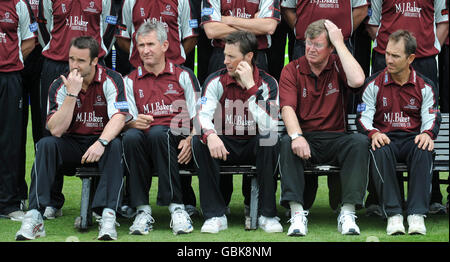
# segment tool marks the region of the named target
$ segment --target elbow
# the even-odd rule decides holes
[[[273,20],[274,21],[270,21],[270,23],[268,23],[266,31],[267,34],[272,35],[275,33],[276,29],[278,24],[277,21]]]

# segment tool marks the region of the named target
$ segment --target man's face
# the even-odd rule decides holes
[[[90,75],[90,74],[95,73],[95,67],[98,61],[98,58],[94,58],[91,62],[90,54],[90,50],[88,49],[80,49],[74,46],[71,46],[69,50],[69,67],[70,71],[76,70],[80,73],[81,77],[85,78]]]
[[[239,43],[235,43],[237,44],[226,44],[224,50],[224,63],[227,69],[229,75],[235,77],[236,75],[235,71],[237,67],[241,61],[245,61],[249,63],[251,66],[251,58],[250,53],[243,55],[240,50],[240,46]]]
[[[140,57],[143,62],[144,66],[154,66],[160,63],[164,63],[165,59],[165,53],[169,47],[168,40],[161,44],[157,37],[157,32],[153,31],[144,35],[140,35],[137,40],[137,49],[139,53]]]
[[[404,70],[408,70],[409,66],[413,61],[415,56],[414,54],[407,56],[405,52],[404,40],[402,39],[397,42],[393,40],[389,40],[386,48],[385,55],[387,69],[390,74],[398,74],[404,71]]]
[[[328,45],[328,42],[326,36],[326,32],[324,32],[320,34],[320,35],[313,39],[307,38],[305,42],[305,54],[307,61],[311,64],[320,64],[327,61],[329,56],[330,56],[333,51],[332,47]]]

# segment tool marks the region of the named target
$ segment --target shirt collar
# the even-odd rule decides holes
[[[165,67],[164,68],[160,75],[164,74],[168,74],[172,75],[175,74],[175,64],[171,61],[166,59]],[[146,75],[155,76],[153,73],[147,71],[143,65],[141,61],[141,64],[138,66],[137,71],[138,77],[139,79],[145,77]]]
[[[231,77],[226,69],[224,69],[226,72],[223,77],[224,82],[226,87],[230,86],[234,86],[239,85],[235,78]],[[257,66],[253,66],[253,78],[257,86],[260,86],[261,80],[260,76],[259,75],[259,69]]]
[[[299,62],[298,69],[301,74],[310,75],[314,74],[313,73],[308,62],[306,58],[306,56],[301,56],[303,57],[299,58]],[[327,64],[323,70],[322,72],[325,71],[331,70],[336,59],[337,55],[333,54],[332,53],[329,57]]]
[[[402,86],[409,85],[415,85],[417,80],[417,76],[416,72],[412,66],[411,65],[409,66],[410,72],[409,78],[408,81]],[[399,84],[395,83],[390,73],[388,73],[387,68],[384,71],[384,79],[383,81],[384,85],[395,85],[399,86]]]

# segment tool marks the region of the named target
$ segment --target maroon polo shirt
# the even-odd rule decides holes
[[[344,132],[346,129],[345,115],[346,105],[345,93],[348,88],[347,83],[347,79],[341,63],[337,55],[333,54],[329,57],[328,63],[319,76],[315,76],[312,72],[305,56],[293,61],[286,65],[282,71],[279,85],[280,93],[280,107],[291,106],[296,113],[301,127],[304,132],[321,131]]]

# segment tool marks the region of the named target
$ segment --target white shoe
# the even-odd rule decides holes
[[[403,224],[403,216],[400,214],[399,214],[392,216],[388,217],[387,223],[387,227],[386,229],[387,235],[401,235],[405,234],[405,228]]]
[[[204,233],[217,233],[222,230],[226,230],[227,228],[227,219],[225,215],[224,215],[220,217],[214,217],[206,220],[203,225],[201,229],[201,232]]]
[[[258,224],[259,228],[263,229],[265,232],[270,233],[276,233],[283,232],[283,230],[282,226],[279,222],[280,219],[277,217],[270,217],[260,216],[258,219]]]
[[[99,223],[99,229],[98,240],[117,240],[117,232],[115,227],[117,223],[118,226],[119,225],[116,221],[116,216],[114,212],[108,211],[105,209],[102,214],[102,215],[101,219],[97,220]]]
[[[178,208],[171,214],[171,219],[170,226],[172,229],[174,235],[181,234],[185,234],[189,233],[193,231],[192,220],[191,220],[189,215],[185,210]]]
[[[21,210],[17,210],[17,211],[10,212],[7,216],[9,218],[13,221],[17,221],[21,222],[23,219],[25,215],[25,212]]]
[[[307,232],[308,232],[307,225],[308,221],[306,217],[308,215],[308,211],[303,211],[301,212],[297,212],[288,222],[292,223],[291,224],[288,230],[287,236],[306,236]]]
[[[49,206],[45,209],[43,216],[43,219],[47,219],[49,220],[54,219],[63,215],[62,213],[62,209],[59,209]]]
[[[25,214],[25,215],[22,221],[22,224],[20,229],[16,234],[16,240],[30,240],[35,239],[39,237],[45,237],[45,231],[44,224],[42,216],[38,210],[34,209],[29,211]]]
[[[147,235],[153,228],[152,224],[155,222],[150,212],[142,210],[139,210],[136,216],[132,226],[129,229],[129,234],[136,235]]]
[[[425,225],[424,220],[425,215],[418,214],[414,214],[412,215],[408,215],[407,219],[409,227],[408,230],[408,234],[417,234],[426,235],[426,229]]]
[[[338,217],[338,231],[342,233],[340,234],[347,235],[358,235],[360,234],[360,230],[355,221],[356,217],[355,212],[342,211]]]

